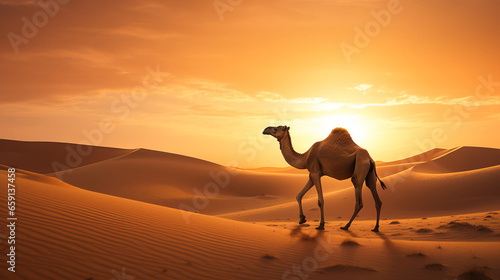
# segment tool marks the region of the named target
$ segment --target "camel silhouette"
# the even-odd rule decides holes
[[[315,229],[324,230],[324,202],[321,181],[321,177],[326,175],[339,180],[342,180],[350,178],[354,186],[356,202],[354,212],[349,222],[340,229],[347,230],[363,206],[362,197],[362,188],[365,181],[373,196],[377,212],[377,221],[375,226],[372,231],[379,232],[379,221],[382,202],[377,192],[376,185],[377,179],[380,181],[382,189],[386,189],[385,184],[381,181],[376,172],[375,162],[366,150],[360,147],[354,142],[346,129],[342,128],[334,128],[327,138],[312,145],[308,151],[302,154],[298,153],[293,149],[289,132],[289,127],[285,126],[280,126],[276,127],[267,127],[262,134],[270,135],[276,138],[280,144],[280,149],[287,163],[296,168],[301,169],[307,169],[309,172],[309,179],[305,186],[299,193],[296,198],[299,206],[300,218],[299,225],[306,222],[302,207],[302,199],[306,192],[314,186],[316,186],[318,198],[318,203],[321,213],[321,218],[320,225]]]

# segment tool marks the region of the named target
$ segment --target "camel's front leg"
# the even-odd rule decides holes
[[[299,205],[300,219],[299,224],[302,224],[306,222],[305,216],[304,216],[303,212],[302,203],[302,199],[306,192],[313,186],[313,182],[309,179],[305,186],[299,193],[296,197],[297,200]]]
[[[310,178],[313,182],[313,183],[316,187],[318,198],[318,205],[320,209],[321,213],[321,219],[320,224],[316,229],[320,230],[324,230],[324,223],[325,225],[324,216],[324,202],[322,188],[320,176],[319,174],[310,174]]]

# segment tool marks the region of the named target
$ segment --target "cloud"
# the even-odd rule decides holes
[[[276,93],[263,91],[263,92],[258,93],[256,96],[257,98],[267,102],[282,102],[286,100],[282,95]]]
[[[290,101],[293,103],[310,104],[318,104],[323,102],[327,100],[327,99],[319,97],[308,97],[306,98],[299,98],[291,99]]]
[[[339,109],[344,107],[347,108],[363,109],[361,108],[371,107],[394,106],[416,104],[427,104],[450,105],[473,106],[477,106],[500,105],[500,97],[496,96],[493,96],[487,99],[479,100],[472,96],[457,98],[448,98],[444,96],[432,98],[427,96],[421,96],[404,94],[397,97],[391,98],[382,103],[345,103],[323,102],[314,107],[314,110],[325,111],[330,111]]]
[[[361,108],[368,106],[394,106],[406,104],[431,104],[452,105],[473,106],[496,105],[500,104],[500,97],[495,96],[484,100],[479,100],[473,96],[469,96],[458,98],[447,98],[446,96],[442,96],[433,98],[426,96],[421,96],[404,94],[395,98],[391,99],[384,103],[374,104],[367,104],[357,105]]]
[[[371,88],[374,85],[366,84],[361,84],[354,87],[348,89],[353,89],[363,92],[363,94],[366,94],[366,90]]]

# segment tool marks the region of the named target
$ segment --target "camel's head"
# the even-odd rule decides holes
[[[284,126],[270,127],[272,126],[268,127],[263,131],[263,134],[270,135],[274,137],[279,141],[283,138],[290,128],[286,126]]]

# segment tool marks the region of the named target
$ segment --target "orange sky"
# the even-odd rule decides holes
[[[100,145],[130,148],[142,147],[193,156],[222,164],[235,160],[241,167],[286,166],[275,140],[260,134],[267,125],[289,125],[296,151],[303,152],[313,143],[326,137],[332,128],[345,126],[359,145],[368,149],[375,160],[393,160],[424,151],[435,146],[448,148],[464,145],[500,147],[500,51],[500,3],[496,1],[416,1],[254,0],[250,1],[222,0],[217,2],[220,9],[229,3],[238,4],[223,13],[217,11],[212,1],[87,1],[73,0],[63,4],[50,16],[34,1],[0,0],[0,91],[0,138],[70,142],[93,142]],[[23,34],[24,18],[32,24],[34,15],[39,25],[36,32]],[[146,87],[142,86],[144,77],[154,71],[162,72]],[[340,46],[356,46],[358,51],[347,57]],[[363,44],[356,30],[366,31],[370,34]],[[383,26],[375,21],[374,14],[378,14]],[[100,127],[101,120],[107,120],[107,126]],[[142,95],[132,96],[142,88]],[[56,9],[49,5],[45,10]]]

